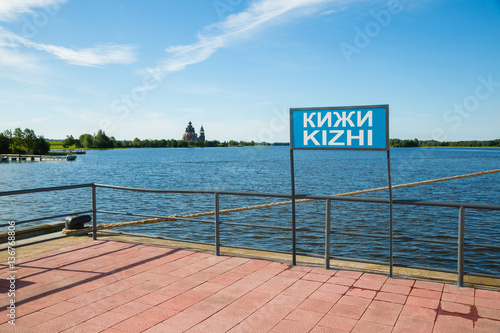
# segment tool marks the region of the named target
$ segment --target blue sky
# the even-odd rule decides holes
[[[208,140],[289,141],[289,108],[390,104],[390,137],[445,140],[500,139],[500,1],[430,0],[373,1],[367,0],[152,0],[148,1],[94,0],[9,0],[0,2],[0,129],[31,128],[48,138],[65,138],[68,133],[76,137],[102,129],[117,139],[158,139],[181,138],[188,121],[192,121],[197,131],[203,123]]]

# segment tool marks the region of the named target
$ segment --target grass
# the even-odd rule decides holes
[[[77,149],[76,146],[76,145],[69,146],[68,148],[63,147],[62,142],[60,141],[49,141],[50,147],[51,150],[58,149],[65,149],[72,150]]]

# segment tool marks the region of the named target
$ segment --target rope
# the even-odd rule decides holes
[[[215,211],[208,212],[182,215],[171,215],[166,218],[158,218],[125,222],[102,224],[97,225],[97,230],[114,229],[114,228],[150,224],[169,221],[174,221],[177,219],[184,219],[215,215]],[[452,180],[472,177],[496,173],[500,173],[500,169],[496,169],[487,171],[486,171],[454,176],[435,179],[396,185],[392,186],[392,189],[404,188]],[[223,214],[273,207],[274,207],[292,204],[292,200],[278,202],[230,209],[219,210],[219,214]],[[389,186],[383,187],[335,194],[334,196],[349,196],[361,194],[370,193],[388,190]],[[86,227],[82,229],[68,229],[64,228],[62,232],[67,235],[84,231],[92,231],[92,227]],[[316,201],[316,199],[300,199],[295,201],[297,203],[302,203]]]

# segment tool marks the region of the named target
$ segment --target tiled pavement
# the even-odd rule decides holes
[[[500,332],[500,292],[468,288],[459,289],[452,285],[404,279],[389,279],[385,276],[351,271],[336,271],[306,266],[294,266],[270,261],[221,256],[163,247],[108,241],[94,242],[68,247],[23,259],[17,263],[15,327],[7,323],[6,308],[9,302],[6,264],[0,266],[1,307],[0,332],[173,332],[284,332],[288,333],[299,332],[454,332]]]

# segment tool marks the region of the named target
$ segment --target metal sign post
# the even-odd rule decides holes
[[[389,105],[373,105],[371,106],[325,107],[317,108],[290,108],[290,155],[291,177],[292,203],[292,263],[296,266],[296,223],[294,154],[294,150],[360,150],[387,151],[388,176],[390,204],[390,278],[393,274],[393,218],[392,211],[393,206],[391,176],[389,136]]]

